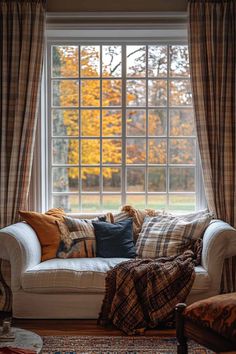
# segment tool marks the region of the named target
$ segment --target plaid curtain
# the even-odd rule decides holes
[[[26,209],[30,180],[37,117],[37,112],[42,65],[44,37],[45,11],[45,0],[40,0],[0,0],[0,98],[0,112],[1,118],[0,143],[0,228],[18,221],[18,209]],[[9,285],[9,263],[5,260],[0,260],[0,304],[2,310],[9,310],[11,297]]]
[[[221,219],[236,227],[236,160],[235,149],[236,145],[235,123],[236,119],[235,112],[235,99],[236,95],[235,86],[236,42],[236,0],[189,0],[188,4],[189,26],[189,40],[190,60],[193,94],[195,109],[196,126],[203,171],[205,188],[209,209],[214,212]],[[226,259],[224,266],[222,281],[222,292],[236,291],[236,258]]]

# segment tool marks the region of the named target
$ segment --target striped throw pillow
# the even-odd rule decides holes
[[[213,217],[213,214],[205,211],[199,213],[179,216],[173,215],[163,215],[152,217],[146,217],[144,222],[136,244],[136,250],[139,257],[144,258],[154,258],[173,256],[178,256],[188,249],[193,249],[196,242],[202,237],[205,230]]]
[[[61,236],[61,239],[59,247],[57,251],[57,258],[87,258],[96,257],[96,243],[94,229],[92,222],[92,220],[99,220],[97,219],[77,219],[69,217],[64,217],[64,222],[57,221]]]
[[[139,234],[142,228],[142,226],[146,216],[150,216],[163,215],[163,211],[156,211],[152,209],[147,209],[143,210],[134,208],[135,207],[128,205],[124,205],[126,206],[123,206],[120,212],[115,214],[109,213],[106,214],[106,221],[111,223],[115,223],[129,219],[131,217],[133,220],[133,234],[134,242],[136,242]]]

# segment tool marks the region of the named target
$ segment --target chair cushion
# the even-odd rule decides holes
[[[185,313],[185,317],[190,319],[198,324],[209,328],[213,330],[213,331],[236,344],[236,293],[229,293],[231,294],[226,294],[214,296],[207,299],[196,302],[186,308]]]
[[[129,259],[121,258],[100,258],[84,258],[52,259],[41,263],[29,270],[22,275],[22,286],[25,291],[40,293],[80,292],[81,293],[89,292],[94,293],[94,292],[103,293],[105,289],[105,279],[107,271],[108,271],[118,264]]]

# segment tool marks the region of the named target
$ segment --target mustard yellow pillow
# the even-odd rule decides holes
[[[56,221],[64,221],[65,211],[59,208],[51,209],[44,214],[36,212],[28,211],[19,211],[21,218],[29,224],[33,228],[37,235],[42,249],[42,255],[41,260],[44,261],[49,259],[56,258],[56,254],[59,247],[60,241],[61,240],[60,236],[60,232],[58,227]]]

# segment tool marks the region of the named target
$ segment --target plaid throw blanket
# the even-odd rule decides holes
[[[122,262],[108,272],[106,279],[106,291],[98,323],[104,326],[111,323],[129,335],[141,333],[147,328],[153,328],[164,321],[170,320],[173,316],[175,305],[180,302],[184,302],[191,289],[195,277],[194,264],[194,255],[192,251],[186,251],[182,255],[175,257],[161,258],[157,260],[145,259],[139,259]]]

